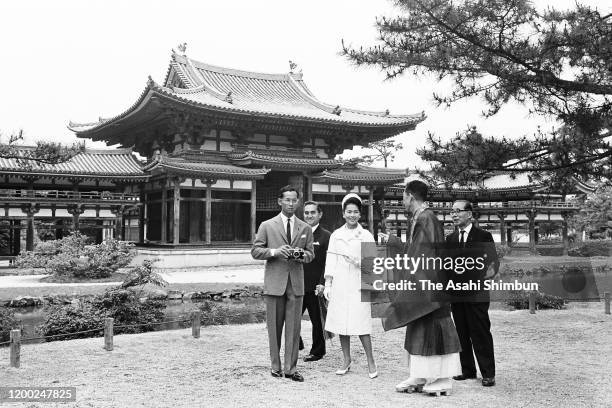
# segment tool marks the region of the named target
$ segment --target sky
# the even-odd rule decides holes
[[[285,73],[289,71],[289,60],[296,62],[308,86],[317,98],[327,103],[367,110],[389,110],[393,114],[409,114],[425,111],[427,119],[414,130],[395,137],[405,147],[388,167],[403,168],[424,167],[414,150],[424,145],[429,131],[445,139],[470,126],[476,126],[485,135],[516,137],[533,134],[539,125],[546,129],[556,125],[549,119],[530,116],[526,108],[518,105],[509,105],[493,118],[482,118],[483,105],[477,100],[464,101],[449,108],[437,107],[431,94],[448,90],[448,84],[424,79],[419,80],[408,74],[387,82],[383,73],[374,68],[356,68],[340,55],[341,41],[357,46],[374,44],[377,34],[374,24],[377,16],[397,14],[390,0],[223,0],[123,1],[111,0],[23,0],[0,2],[0,40],[2,55],[0,77],[4,78],[0,93],[0,132],[5,142],[7,135],[23,128],[28,145],[37,140],[51,140],[70,144],[78,139],[67,127],[68,121],[89,122],[118,115],[134,103],[144,89],[149,75],[159,83],[163,82],[170,61],[171,49],[186,41],[188,57],[215,65],[260,72]],[[87,141],[87,147],[105,147],[104,143]],[[557,0],[554,5],[574,4],[568,0]],[[342,155],[348,157],[357,153],[356,149]]]

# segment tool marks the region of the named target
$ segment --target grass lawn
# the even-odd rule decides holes
[[[269,376],[269,357],[265,324],[203,327],[201,339],[192,339],[190,330],[182,330],[115,336],[115,351],[104,352],[102,339],[84,339],[22,346],[22,368],[8,368],[8,349],[0,348],[0,380],[2,386],[76,386],[77,403],[56,404],[62,407],[229,407],[246,406],[250,408],[272,406],[303,407],[386,407],[409,406],[433,407],[609,407],[612,403],[612,341],[612,317],[604,314],[602,303],[569,304],[568,310],[536,312],[492,310],[491,316],[497,363],[497,386],[485,389],[476,381],[455,382],[453,396],[438,398],[421,394],[401,394],[394,392],[394,385],[407,376],[401,363],[403,332],[399,330],[383,333],[378,321],[374,321],[373,344],[380,375],[377,379],[369,380],[364,355],[357,339],[352,342],[354,365],[350,373],[341,377],[333,374],[342,362],[338,340],[328,346],[328,354],[323,360],[313,363],[298,362],[298,368],[306,380],[303,384]],[[310,344],[310,324],[304,321],[302,330],[307,348],[299,354],[304,356]],[[52,407],[50,403],[9,404],[13,407]]]

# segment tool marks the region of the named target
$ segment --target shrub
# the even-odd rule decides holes
[[[499,260],[503,259],[503,257],[510,254],[511,253],[511,249],[508,245],[496,244],[495,246],[498,257]]]
[[[96,245],[88,245],[88,237],[77,232],[59,240],[43,242],[37,245],[34,251],[22,253],[16,260],[16,265],[20,267],[35,268],[42,268],[55,276],[68,276],[93,279],[109,277],[120,268],[126,266],[134,257],[129,243],[112,239]]]
[[[204,301],[198,306],[202,314],[201,321],[203,325],[215,325],[234,324],[255,323],[265,321],[265,305],[261,302],[247,302],[227,304],[221,302],[209,301]]]
[[[612,241],[606,240],[599,240],[597,241],[588,241],[577,247],[569,250],[568,253],[569,256],[581,257],[604,256],[612,256]]]
[[[37,330],[44,336],[51,336],[65,334],[70,334],[70,335],[60,337],[56,340],[65,340],[79,338],[95,337],[99,335],[103,328],[105,315],[88,301],[84,301],[76,305],[68,305],[52,306],[47,308],[45,322],[38,326]],[[74,334],[69,333],[91,330],[100,328],[100,332],[93,332]]]
[[[20,325],[19,321],[15,319],[14,313],[12,310],[5,308],[0,308],[0,342],[5,342],[10,340],[10,331],[14,329],[19,329]]]
[[[135,288],[147,284],[162,286],[167,283],[156,273],[152,269],[153,260],[145,260],[142,265],[131,269],[121,286],[107,289],[103,294],[84,301],[77,306],[69,305],[61,305],[50,308],[45,322],[39,326],[39,331],[46,336],[100,328],[104,326],[104,318],[110,317],[114,319],[114,333],[138,333],[154,330],[154,324],[163,321],[166,305],[164,301],[147,300],[141,303],[140,298],[142,291]],[[62,337],[62,339],[98,336],[97,331],[78,335]],[[129,325],[134,327],[116,327]]]
[[[563,245],[555,245],[552,244],[548,245],[536,245],[536,249],[539,255],[544,256],[562,256],[563,254],[564,249]]]
[[[536,309],[555,309],[559,310],[565,308],[565,300],[560,297],[539,292],[536,292],[536,300],[535,298]],[[508,305],[513,307],[518,310],[523,309],[529,309],[529,292],[525,291],[511,291],[509,294],[509,298],[506,302]]]
[[[162,321],[164,317],[164,312],[167,304],[164,301],[148,300],[141,302],[136,292],[131,289],[113,288],[107,290],[104,294],[96,298],[93,302],[93,306],[107,317],[113,317],[115,326],[123,326],[127,325],[135,327],[118,327],[114,333],[137,333],[151,331],[155,328],[154,324]]]

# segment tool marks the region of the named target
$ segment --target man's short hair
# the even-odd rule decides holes
[[[421,201],[425,201],[428,196],[428,188],[427,184],[422,181],[418,180],[412,180],[407,184],[405,188],[405,192],[413,195],[417,200]]]
[[[318,213],[322,213],[323,212],[320,204],[317,202],[310,200],[308,201],[306,201],[303,206],[304,208],[308,205],[314,205],[316,206],[316,210]]]
[[[298,199],[299,197],[299,192],[295,186],[290,185],[286,185],[279,190],[279,193],[278,198],[283,198],[283,194],[286,192],[290,192],[292,191],[296,192]]]
[[[459,200],[455,200],[454,203],[456,203],[460,202],[465,203],[464,208],[463,208],[465,211],[469,211],[473,212],[473,206],[470,200],[461,199]]]

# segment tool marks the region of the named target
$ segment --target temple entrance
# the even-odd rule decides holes
[[[256,181],[256,227],[259,228],[260,223],[275,216],[280,213],[280,207],[278,204],[278,193],[281,188],[286,185],[292,185],[296,187],[300,194],[300,203],[296,213],[297,217],[303,220],[303,210],[302,210],[306,192],[305,187],[304,177],[302,173],[294,172],[271,171],[264,179]]]

